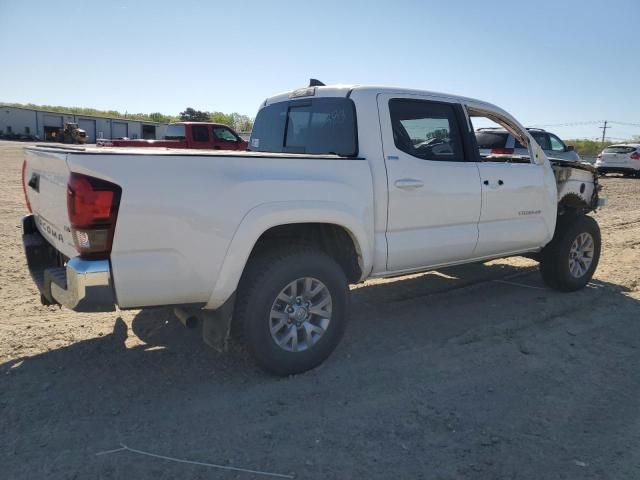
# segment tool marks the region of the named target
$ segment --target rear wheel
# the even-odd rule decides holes
[[[325,360],[339,343],[345,329],[347,318],[348,284],[345,274],[337,263],[322,251],[306,246],[293,246],[268,251],[251,260],[240,284],[236,298],[234,321],[252,355],[263,369],[278,375],[292,375],[314,368]]]
[[[553,239],[541,252],[540,269],[543,279],[548,286],[563,291],[574,291],[584,287],[591,279],[597,267],[601,249],[601,239],[599,226],[593,218],[585,215],[579,215],[560,219]]]

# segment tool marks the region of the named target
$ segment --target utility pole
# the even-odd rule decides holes
[[[603,130],[602,137],[602,144],[604,144],[605,140],[606,131],[608,128],[612,128],[609,126],[607,126],[607,120],[604,121],[604,126],[602,127],[598,127],[601,128]]]

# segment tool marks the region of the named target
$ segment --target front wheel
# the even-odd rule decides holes
[[[268,251],[251,260],[241,281],[236,298],[234,321],[248,348],[260,366],[267,371],[282,376],[300,373],[315,367],[324,361],[339,343],[345,329],[347,318],[348,284],[345,274],[335,260],[323,252],[308,246],[291,246]]]
[[[598,265],[601,248],[601,238],[599,226],[592,217],[584,215],[559,219],[555,234],[551,242],[541,251],[540,268],[543,279],[548,286],[561,291],[573,291],[583,288],[591,279]]]

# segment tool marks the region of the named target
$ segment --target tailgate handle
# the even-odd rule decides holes
[[[36,173],[33,173],[28,183],[28,186],[35,190],[37,192],[39,192],[39,183],[40,175]]]

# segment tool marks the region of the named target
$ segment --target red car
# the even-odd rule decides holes
[[[157,147],[187,149],[208,149],[231,150],[246,150],[249,144],[232,129],[224,124],[205,122],[181,122],[168,125],[164,140],[126,139],[98,140],[97,146],[120,147]]]

